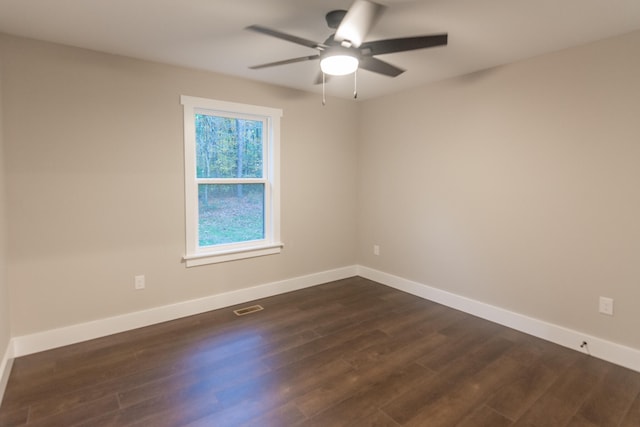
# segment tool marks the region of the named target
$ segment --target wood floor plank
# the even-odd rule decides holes
[[[156,380],[145,383],[119,393],[121,405],[125,407],[151,397],[176,384],[186,385],[197,383],[203,379],[215,376],[218,382],[223,386],[228,387],[248,378],[266,373],[271,370],[261,360],[256,357],[256,353],[266,356],[276,354],[285,350],[313,340],[318,336],[310,330],[302,333],[284,337],[274,341],[265,343],[259,347],[229,355],[223,359],[200,357],[209,353],[201,353],[196,357],[190,358],[191,364],[188,368],[178,370],[175,374],[160,377]]]
[[[70,410],[91,400],[98,399],[111,394],[115,395],[120,391],[128,389],[135,386],[148,383],[160,378],[174,375],[178,372],[174,365],[166,365],[152,368],[147,370],[142,370],[133,374],[115,378],[102,382],[97,382],[90,386],[76,389],[66,393],[54,394],[45,397],[39,400],[31,406],[31,411],[34,415],[34,417],[41,418],[52,415],[65,410]]]
[[[559,376],[559,372],[555,372],[548,368],[543,362],[539,361],[529,364],[522,364],[518,359],[514,359],[519,363],[520,367],[519,371],[512,381],[504,385],[488,400],[487,405],[489,407],[513,421],[521,417],[524,412],[548,390],[551,385]]]
[[[509,351],[510,356],[524,365],[536,365],[541,363],[550,370],[554,372],[564,372],[567,368],[575,363],[582,355],[581,353],[543,340],[511,329],[505,329],[500,335],[518,344]]]
[[[627,427],[640,426],[640,392],[638,394],[630,407],[624,417],[620,424],[620,427]]]
[[[448,310],[442,306],[435,304],[426,306],[422,305],[412,307],[406,310],[393,310],[393,321],[389,322],[385,325],[379,328],[391,337],[408,329],[418,330],[424,334],[439,331],[457,320],[454,311]]]
[[[365,419],[381,413],[379,409],[399,394],[408,392],[418,385],[426,382],[433,376],[433,372],[417,364],[411,364],[403,366],[398,366],[387,371],[387,377],[372,379],[369,383],[361,385],[346,398],[344,394],[340,395],[341,400],[336,404],[331,405],[331,401],[324,407],[324,411],[311,411],[305,407],[305,402],[308,402],[308,396],[295,400],[302,409],[315,414],[304,425],[311,426],[353,426]],[[392,420],[386,414],[382,418]],[[397,425],[394,420],[392,425]]]
[[[437,404],[444,405],[442,409],[446,411],[449,407],[447,401],[452,401],[452,397],[448,392],[455,389],[456,385],[477,373],[492,362],[499,358],[502,354],[508,350],[512,343],[503,339],[488,340],[474,351],[465,353],[440,371],[434,376],[432,380],[397,397],[381,409],[397,422],[404,425],[410,422],[416,422],[426,416],[426,412]]]
[[[392,308],[392,303],[377,299],[360,297],[353,303],[345,305],[345,309],[343,314],[330,319],[313,330],[322,336],[332,335],[340,330],[359,323],[369,320],[372,316],[376,316],[388,311]]]
[[[379,410],[362,420],[362,426],[373,427],[402,427],[398,424],[384,413]]]
[[[507,427],[512,425],[512,421],[501,414],[492,409],[487,406],[481,406],[473,412],[459,423],[455,427]]]
[[[572,417],[568,424],[566,424],[566,427],[602,427],[598,424],[595,424],[585,419],[581,416],[579,415],[575,415],[577,416]]]
[[[301,360],[311,357],[317,358],[321,355],[329,353],[338,353],[361,346],[365,346],[373,339],[386,337],[385,334],[377,330],[369,331],[367,326],[362,324],[357,324],[353,326],[343,329],[340,333],[322,337],[291,349],[286,350],[280,353],[262,358],[263,362],[273,369],[276,369]]]
[[[280,403],[309,391],[320,383],[326,381],[343,376],[352,371],[351,365],[338,358],[303,360],[242,383],[237,386],[227,388],[217,393],[219,400],[227,406],[232,406],[247,400],[266,398],[271,400],[276,399]]]
[[[372,345],[364,348],[360,351],[352,351],[343,355],[343,359],[350,363],[354,368],[362,370],[366,369],[370,366],[386,361],[390,366],[403,364],[407,365],[415,362],[426,355],[440,348],[446,343],[446,338],[437,333],[425,335],[419,331],[413,330],[407,330],[402,334],[392,337],[386,342]],[[387,360],[392,358],[392,362]]]
[[[268,402],[262,401],[252,401],[240,404],[209,415],[188,424],[187,427],[209,427],[213,426],[220,427],[259,426],[291,426],[304,421],[306,418],[292,402],[273,408]]]
[[[44,418],[32,420],[30,416],[28,424],[30,426],[47,427],[54,426],[72,426],[90,419],[94,418],[100,414],[114,411],[118,409],[118,404],[116,396],[111,395],[103,398],[90,401],[82,405],[77,406],[70,410],[59,412],[54,415]]]
[[[541,396],[521,418],[523,422],[540,427],[552,427],[566,425],[593,391],[595,387],[599,384],[613,365],[585,355],[572,365],[554,382],[546,393]]]
[[[0,427],[9,427],[20,426],[26,424],[28,419],[29,412],[29,408],[27,407],[14,410],[4,410],[0,411]]]
[[[101,416],[86,420],[77,426],[85,427],[127,426],[135,424],[161,426],[178,426],[205,416],[224,407],[217,400],[213,390],[216,385],[216,381],[203,381],[197,384],[182,388],[178,387],[154,397],[128,407],[105,413]]]
[[[513,380],[518,374],[521,368],[518,363],[507,357],[497,357],[494,361],[487,363],[477,372],[470,374],[468,378],[461,379],[446,392],[433,401],[423,405],[405,426],[423,426],[427,424],[434,427],[440,426],[444,427],[456,425],[462,421],[485,403],[488,397],[492,396],[499,389]]]
[[[417,362],[436,371],[438,371],[446,367],[458,358],[462,358],[484,344],[490,338],[495,335],[495,325],[486,322],[474,323],[476,321],[468,317],[464,317],[450,326],[440,330],[438,332],[448,338],[447,342],[439,348],[419,359]]]
[[[316,388],[310,391],[304,395],[296,398],[296,404],[305,415],[310,417],[350,397],[358,394],[375,386],[380,386],[380,382],[384,382],[388,378],[403,372],[402,367],[406,364],[391,360],[380,360],[375,364],[371,364],[364,369],[355,369],[342,376],[336,378],[332,381],[323,382]],[[423,368],[420,371],[420,377],[424,376],[431,375],[431,372]]]
[[[624,368],[616,366],[612,366],[601,383],[598,384],[581,407],[577,415],[583,419],[601,427],[618,426],[631,406],[634,400],[640,391],[640,374]]]
[[[434,426],[480,427],[611,426],[640,427],[640,373],[634,372],[359,277],[355,277],[206,313],[15,359],[0,411],[0,426],[30,427],[35,426],[93,427],[110,426],[197,427],[204,426],[381,426],[385,427]],[[232,310],[257,303],[266,309],[248,316],[237,317]]]
[[[121,390],[117,395],[122,408],[126,408],[156,397],[175,389],[196,386],[205,382],[211,384],[211,391],[221,390],[270,372],[265,365],[255,360],[236,361],[225,366],[213,365],[207,365],[188,372],[161,378],[157,380]]]
[[[292,426],[304,422],[306,418],[293,402],[287,402],[286,404],[252,418],[240,425],[245,426],[254,426],[258,427],[275,426]],[[211,423],[206,424],[202,424],[202,427],[208,427],[214,424]]]

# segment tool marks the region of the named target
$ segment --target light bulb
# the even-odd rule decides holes
[[[336,76],[351,74],[357,70],[359,63],[358,59],[354,56],[345,54],[326,55],[320,62],[320,66],[323,73]]]

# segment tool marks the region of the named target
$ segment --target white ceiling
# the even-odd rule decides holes
[[[350,0],[0,0],[0,32],[49,41],[122,55],[218,72],[319,93],[322,89],[313,83],[319,70],[319,62],[313,61],[251,71],[248,66],[316,53],[311,49],[244,30],[247,25],[258,24],[315,41],[324,41],[331,32],[326,26],[324,16],[329,10],[350,8]],[[472,72],[640,29],[640,0],[377,0],[389,7],[365,40],[402,37],[444,32],[449,34],[449,46],[379,56],[384,60],[408,71],[392,79],[365,71],[358,72],[358,99],[370,98],[411,88],[425,83]],[[335,77],[327,86],[327,94],[348,98],[353,93],[353,77]]]

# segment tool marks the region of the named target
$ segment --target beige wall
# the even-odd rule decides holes
[[[636,348],[640,347],[640,134],[640,31],[628,35],[544,56],[363,103],[361,115],[359,194],[359,262],[363,265]],[[615,317],[601,316],[596,309],[600,295],[615,298]],[[373,244],[380,244],[381,256],[372,255]]]
[[[3,145],[3,138],[4,132],[2,116],[3,107],[2,98],[2,67],[3,59],[0,54],[0,361],[6,353],[10,338],[10,309],[8,295],[6,252],[6,220],[5,175],[5,163]]]
[[[224,76],[5,36],[0,36],[4,150],[7,187],[7,265],[13,335],[17,336],[358,263],[639,349],[640,253],[640,143],[639,32],[629,35],[438,83],[397,95],[363,102],[333,99],[323,109],[319,96]],[[181,94],[282,108],[282,232],[286,247],[281,255],[187,269],[180,261],[184,251],[184,223]],[[0,344],[7,341],[7,300],[1,294],[7,283],[0,275]],[[599,295],[615,298],[615,317],[606,317],[596,313]],[[133,275],[147,275],[147,290],[133,291]],[[381,256],[372,256],[372,244],[381,245]]]
[[[357,104],[332,98],[325,109],[316,95],[199,71],[146,62],[57,45],[4,36],[0,40],[4,59],[3,88],[8,220],[8,266],[12,311],[12,333],[17,336],[341,267],[355,264],[355,221]],[[184,255],[184,218],[182,108],[179,98],[181,94],[283,108],[281,145],[282,237],[286,247],[280,255],[186,269],[180,258]],[[146,274],[147,289],[134,292],[133,279],[135,274]]]

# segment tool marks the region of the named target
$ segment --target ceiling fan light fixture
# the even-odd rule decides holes
[[[359,65],[359,61],[357,57],[351,54],[343,52],[338,52],[334,54],[328,54],[321,59],[320,66],[323,73],[335,76],[340,76],[350,74],[356,71]]]
[[[447,45],[448,37],[446,33],[369,41],[362,43],[386,7],[376,2],[379,0],[355,0],[348,11],[342,10],[332,10],[325,15],[328,27],[337,30],[323,42],[318,42],[310,40],[259,25],[250,25],[247,29],[299,45],[316,50],[317,54],[251,66],[250,69],[260,69],[270,67],[314,60],[320,60],[321,73],[322,80],[317,79],[315,83],[325,82],[326,75],[342,76],[355,73],[360,68],[372,72],[390,77],[396,77],[406,71],[375,57],[379,55],[410,51]]]

